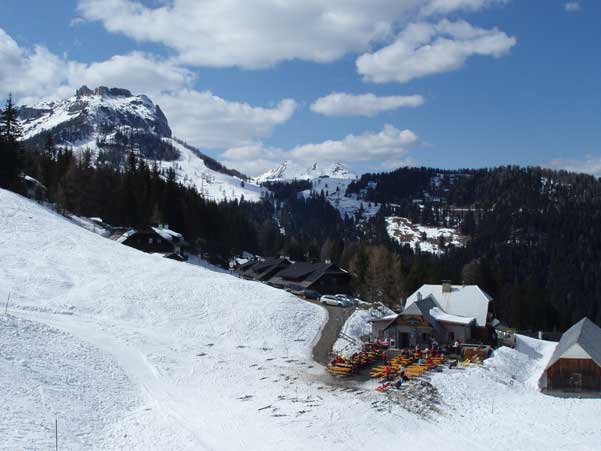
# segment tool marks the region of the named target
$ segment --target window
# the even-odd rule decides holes
[[[149,238],[148,241],[149,244],[153,244],[153,238]]]

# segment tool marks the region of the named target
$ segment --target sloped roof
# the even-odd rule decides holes
[[[475,322],[475,318],[471,317],[467,317],[455,315],[450,314],[443,311],[438,307],[433,307],[429,313],[433,317],[438,321],[464,325],[469,325],[474,322]]]
[[[436,304],[443,312],[453,315],[470,318],[475,318],[478,326],[485,327],[486,323],[489,302],[493,299],[476,285],[452,285],[451,292],[444,294],[442,285],[433,285],[425,284],[408,298],[406,302],[406,307],[408,307],[419,299],[418,293],[422,295],[422,299],[432,295]]]
[[[243,271],[245,271],[251,268],[260,261],[256,260],[251,260],[247,262],[242,264],[241,263],[237,270],[240,272]]]
[[[258,261],[253,265],[248,267],[245,273],[251,276],[255,275],[256,276],[261,277],[275,269],[282,264],[288,264],[291,262],[287,259],[282,257],[278,258],[271,257],[266,259],[263,261]]]
[[[414,315],[418,315],[423,317],[432,327],[435,330],[440,334],[443,334],[443,329],[435,317],[431,315],[430,311],[436,307],[435,299],[430,295],[407,306],[405,308],[400,314],[399,316]]]
[[[328,273],[341,273],[348,274],[348,272],[331,263],[321,263],[297,262],[277,273],[274,277],[275,278],[289,282],[296,282],[300,284],[312,284]]]
[[[563,335],[545,369],[547,369],[557,362],[571,347],[577,344],[588,354],[595,363],[601,367],[601,329],[589,319],[585,317],[566,331]]]

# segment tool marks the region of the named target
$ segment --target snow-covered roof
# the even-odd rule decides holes
[[[467,317],[446,313],[439,308],[435,307],[430,310],[430,315],[440,322],[445,322],[457,324],[468,325],[475,322],[475,318],[471,317]]]
[[[174,239],[179,240],[180,240],[184,237],[179,233],[174,231],[167,228],[152,227],[152,230],[156,232],[158,234],[164,239],[168,241],[173,241]]]
[[[476,285],[452,285],[450,292],[443,293],[443,289],[442,285],[435,285],[425,284],[408,298],[406,302],[406,307],[408,307],[419,299],[420,294],[422,299],[432,295],[437,306],[445,313],[458,316],[470,318],[475,318],[477,325],[481,327],[485,327],[488,310],[488,304],[493,299]]]
[[[594,361],[597,365],[601,366],[601,329],[589,319],[585,317],[565,332],[562,336],[554,352],[545,369],[549,368],[563,357],[568,355],[569,351],[573,351],[575,347],[579,347],[578,351],[582,352]]]
[[[117,238],[116,242],[120,243],[120,244],[124,242],[135,233],[136,233],[136,230],[134,229],[130,229],[122,235],[118,238]]]

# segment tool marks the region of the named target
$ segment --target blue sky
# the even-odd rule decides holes
[[[406,164],[453,168],[515,164],[563,167],[601,175],[601,26],[601,2],[590,0],[571,2],[551,0],[374,0],[369,11],[337,0],[294,2],[282,10],[269,4],[274,0],[222,1],[160,0],[140,2],[121,0],[28,1],[3,0],[0,47],[0,96],[10,91],[27,104],[44,97],[66,97],[81,83],[116,85],[149,94],[165,111],[176,134],[236,168],[255,175],[288,158],[306,164],[313,159],[343,161],[358,172],[383,170]],[[323,97],[325,114],[312,111],[311,104]],[[403,106],[407,96],[422,96],[419,105]],[[26,76],[18,81],[8,73],[13,67]],[[326,96],[334,92],[344,95],[338,103]],[[334,21],[325,28],[320,25],[324,17]]]

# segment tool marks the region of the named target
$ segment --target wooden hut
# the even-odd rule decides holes
[[[550,390],[573,391],[590,391],[601,392],[601,329],[587,318],[583,318],[564,333],[543,373],[540,382],[541,388]]]

